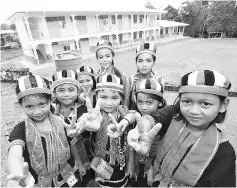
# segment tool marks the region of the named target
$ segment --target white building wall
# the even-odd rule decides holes
[[[123,41],[127,41],[130,40],[130,34],[128,33],[124,33],[123,36]]]
[[[93,15],[89,15],[91,16],[86,16],[87,25],[87,29],[88,33],[96,33],[97,31],[96,17]]]
[[[97,38],[93,37],[94,38],[89,38],[89,44],[90,48],[92,46],[97,46],[98,41]]]
[[[131,22],[130,24],[128,16],[130,15],[122,15],[122,28],[125,30],[130,29],[130,28]]]
[[[30,46],[29,43],[30,40],[27,32],[26,27],[23,21],[23,18],[21,18],[19,19],[14,22],[16,26],[16,31],[17,29],[18,34],[22,47],[23,50],[25,55],[29,56],[34,57],[33,51],[32,51],[31,47],[28,46]]]

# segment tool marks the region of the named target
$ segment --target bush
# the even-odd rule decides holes
[[[12,67],[7,69],[1,68],[0,81],[3,82],[8,82],[13,83],[17,82],[18,79],[22,76],[31,74],[33,73],[31,73],[29,68],[14,68]]]

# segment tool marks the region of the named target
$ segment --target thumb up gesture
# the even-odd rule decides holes
[[[35,180],[31,174],[30,175],[28,163],[24,162],[22,168],[22,174],[17,175],[15,174],[11,174],[7,176],[8,184],[7,182],[7,187],[22,187],[33,188],[34,186]]]
[[[132,148],[138,153],[142,155],[144,155],[148,154],[150,148],[153,140],[161,128],[163,126],[159,123],[155,124],[154,120],[151,119],[150,116],[144,116],[142,117],[136,117],[137,125],[134,129],[130,130],[127,137],[128,145]]]

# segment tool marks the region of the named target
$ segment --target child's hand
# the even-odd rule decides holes
[[[108,115],[110,119],[112,122],[112,124],[109,124],[107,127],[107,135],[112,138],[116,138],[122,135],[124,131],[127,126],[127,124],[126,126],[127,120],[121,120],[120,123],[117,123],[117,122],[113,116],[113,115],[109,113]],[[125,121],[123,122],[121,124],[121,121]]]
[[[31,188],[31,187],[33,188],[34,186],[35,180],[31,174],[29,172],[29,168],[28,163],[24,162],[23,165],[23,173],[19,175],[11,174],[7,176],[7,182],[8,180],[7,187],[26,187]]]
[[[140,133],[142,132],[138,131],[140,134],[134,136],[132,136],[136,133],[137,134],[137,131],[133,133],[134,132],[130,133],[131,131],[135,131],[135,129],[129,131],[127,139],[128,141],[128,145],[129,145],[138,153],[142,155],[144,155],[148,154],[150,148],[153,140],[154,138],[157,134],[161,128],[163,126],[159,123],[158,123],[148,132]],[[137,139],[138,135],[140,137]]]
[[[67,128],[66,126],[67,131],[67,135],[70,137],[78,136],[77,135],[77,129],[76,120],[77,122],[76,118],[76,114],[72,114],[72,119],[70,124]]]
[[[88,113],[84,114],[83,113],[84,123],[84,128],[89,131],[93,131],[95,132],[99,130],[101,126],[101,121],[102,123],[103,118],[100,111],[100,101],[98,98],[96,105],[94,109],[93,110],[91,102],[89,98],[90,97],[86,97],[86,104]]]
[[[86,173],[86,169],[84,164],[80,163],[79,162],[78,169],[80,173],[81,178],[82,180],[82,175],[83,177]]]
[[[89,97],[89,94],[91,90],[91,88],[84,89],[86,88],[82,87],[82,91],[83,91],[79,96],[79,97],[82,101],[86,101],[86,98]]]
[[[154,170],[152,166],[151,166],[148,171],[147,182],[148,185],[151,186],[152,186],[152,184],[154,181],[154,173],[153,175],[154,171]]]

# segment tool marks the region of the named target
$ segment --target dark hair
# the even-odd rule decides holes
[[[154,63],[156,60],[156,56],[152,54],[151,53]],[[138,57],[140,54],[136,56],[136,61],[137,63]]]
[[[174,119],[178,121],[183,120],[185,122],[186,120],[181,113],[180,108],[180,93],[179,96],[175,99],[174,103],[175,111],[176,109],[176,114],[174,118]],[[210,123],[210,125],[214,123],[223,123],[225,119],[227,113],[227,109],[225,112],[221,113],[219,112],[215,119]],[[223,103],[226,98],[227,97],[221,96],[219,96],[217,95],[220,100],[220,103]]]
[[[137,92],[135,95],[137,101],[137,94],[140,93],[144,94],[145,95],[149,98],[157,101],[162,103],[162,104],[160,107],[158,104],[158,109],[160,109],[164,107],[165,106],[167,106],[167,103],[165,99],[157,95],[149,93],[147,93],[140,91],[141,92]]]
[[[33,96],[37,98],[45,98],[47,100],[47,104],[51,99],[53,97],[49,94],[43,93],[35,93],[37,94],[33,94],[27,95],[19,99],[18,101],[21,106],[22,102],[28,98]]]

